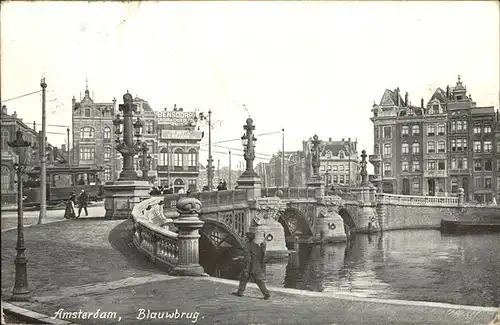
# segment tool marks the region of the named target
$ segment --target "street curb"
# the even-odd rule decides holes
[[[64,219],[62,220],[56,220],[48,222],[41,224],[42,225],[46,225],[61,222],[71,220],[69,219]],[[1,233],[17,229],[17,225],[16,227],[14,227],[3,229],[0,231]],[[27,225],[23,226],[23,229],[29,228],[33,226],[39,226],[39,224],[30,224],[32,225]]]
[[[43,324],[64,325],[79,324],[77,323],[73,323],[58,319],[53,319],[52,317],[29,310],[12,304],[7,302],[2,301],[4,312],[10,313],[16,316],[28,320],[26,321],[42,322]]]

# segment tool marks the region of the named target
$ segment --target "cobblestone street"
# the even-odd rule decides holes
[[[230,294],[236,290],[237,283],[229,280],[210,278],[178,278],[169,276],[137,253],[130,242],[132,225],[130,221],[86,218],[79,220],[72,220],[46,225],[36,225],[26,229],[26,241],[28,261],[28,277],[33,298],[31,302],[18,305],[49,316],[54,316],[58,310],[94,312],[99,309],[106,312],[116,312],[117,317],[121,317],[120,323],[131,324],[166,324],[192,324],[197,314],[196,323],[205,324],[407,324],[486,324],[493,319],[494,309],[472,307],[458,308],[448,305],[417,303],[403,303],[310,292],[280,288],[271,288],[272,300],[264,301],[254,285],[249,285],[245,297],[238,298]],[[2,297],[7,300],[10,295],[14,277],[15,229],[2,233]],[[137,319],[141,310],[155,312],[183,312],[191,313],[191,318],[166,319]],[[116,324],[116,319],[65,319],[79,324]]]

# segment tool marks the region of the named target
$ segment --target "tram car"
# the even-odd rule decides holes
[[[103,169],[85,166],[47,166],[46,181],[46,201],[48,205],[54,205],[66,201],[70,197],[72,190],[78,195],[83,188],[88,195],[90,200],[97,201],[102,199],[103,195],[103,187],[98,175]],[[28,178],[23,185],[23,190],[24,198],[23,202],[25,206],[40,206],[40,168],[37,167],[28,173]]]

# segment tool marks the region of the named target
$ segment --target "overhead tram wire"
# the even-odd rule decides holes
[[[238,151],[239,150],[244,150],[241,148],[234,148],[222,146],[216,145],[211,145],[218,148],[220,148],[225,149]],[[262,153],[255,153],[262,156],[267,156],[272,157],[272,154]]]
[[[235,138],[237,139],[225,140],[214,142],[213,141],[212,145],[221,143],[237,141],[241,141],[241,138]],[[257,134],[254,136],[261,136],[277,134],[281,134],[282,131],[281,130],[279,131],[271,132],[267,133]]]
[[[15,97],[5,100],[1,101],[1,103],[3,103],[17,99],[28,96],[34,94],[42,92],[42,90],[38,90],[36,91],[22,95]]]
[[[225,155],[229,155],[229,153],[228,152],[218,151],[214,151],[212,150],[213,153],[223,154]],[[268,161],[270,159],[267,157],[256,157],[256,159]],[[237,153],[231,152],[231,155],[243,157],[245,156],[243,154],[239,154]],[[206,149],[198,149],[201,151],[208,152],[208,150]],[[257,153],[256,155],[258,155]]]

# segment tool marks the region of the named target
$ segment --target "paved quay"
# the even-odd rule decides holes
[[[270,300],[264,300],[254,284],[249,285],[245,297],[232,296],[238,284],[234,281],[207,277],[191,278],[169,276],[136,252],[131,243],[132,225],[130,221],[95,218],[86,218],[78,220],[68,220],[51,224],[33,226],[26,228],[26,240],[28,263],[28,276],[33,299],[27,303],[12,303],[17,306],[51,317],[64,316],[64,312],[76,312],[75,318],[64,321],[80,324],[126,324],[291,324],[488,324],[494,317],[496,308],[460,306],[434,303],[381,300],[279,288],[271,288],[272,296]],[[2,232],[2,299],[9,300],[14,279],[15,230]],[[78,311],[94,313],[98,311],[108,319],[78,319]],[[157,317],[173,316],[173,318],[161,319]]]

